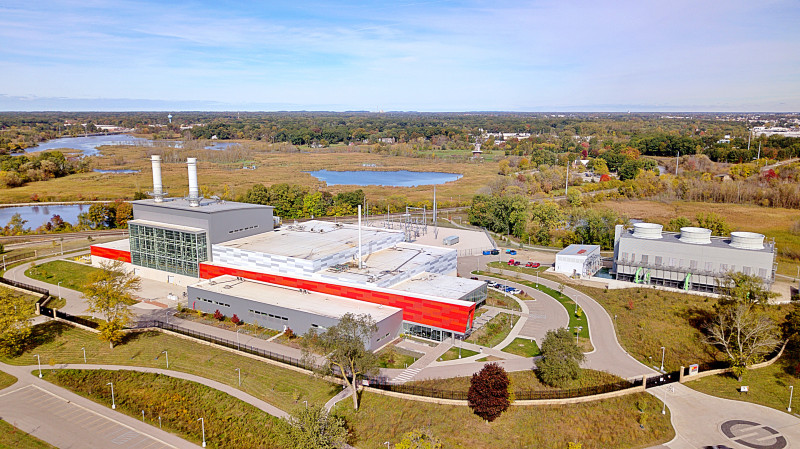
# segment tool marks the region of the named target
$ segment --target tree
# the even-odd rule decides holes
[[[740,380],[748,365],[762,361],[763,357],[776,348],[780,342],[778,329],[774,322],[765,314],[759,310],[757,304],[746,302],[740,302],[723,308],[717,315],[706,327],[707,334],[705,342],[718,347],[724,352],[731,364],[734,373]]]
[[[298,408],[291,413],[290,417],[282,420],[280,425],[281,437],[281,447],[295,449],[332,449],[342,447],[346,442],[348,433],[343,418],[332,415],[323,407],[311,404],[307,406]]]
[[[718,280],[718,288],[720,295],[717,305],[718,309],[725,306],[740,304],[759,304],[764,305],[768,303],[769,299],[776,296],[776,294],[766,289],[761,278],[756,276],[750,275],[740,272],[728,272],[722,279]]]
[[[90,206],[87,217],[91,224],[92,228],[102,228],[106,226],[106,222],[108,211],[108,206],[105,204],[101,204],[95,203]]]
[[[607,164],[605,160],[601,158],[593,159],[593,169],[594,173],[601,176],[604,175],[608,175],[610,172]]]
[[[118,228],[127,228],[127,222],[133,219],[133,212],[132,205],[128,202],[120,202],[117,206],[116,210],[115,221],[115,226]]]
[[[568,204],[573,207],[580,207],[583,202],[582,193],[578,189],[575,188],[568,190],[566,196]]]
[[[33,314],[32,305],[21,297],[9,292],[3,294],[0,298],[0,353],[9,356],[17,355],[22,351],[25,341],[31,333],[29,320],[27,319]]]
[[[101,263],[101,270],[91,275],[84,289],[84,294],[89,305],[88,310],[102,315],[105,320],[99,327],[101,340],[108,341],[111,348],[122,341],[124,335],[121,331],[130,319],[131,313],[127,306],[135,301],[132,296],[133,292],[139,289],[141,280],[130,272],[126,272],[119,260],[109,263]]]
[[[639,162],[635,160],[629,159],[620,166],[618,170],[618,175],[619,179],[624,181],[626,180],[635,179],[638,174],[640,170],[640,166]]]
[[[537,373],[540,380],[549,385],[559,387],[565,387],[570,381],[578,378],[581,372],[580,365],[585,359],[585,355],[581,351],[569,330],[565,328],[547,331],[541,347],[542,358],[537,364]]]
[[[326,374],[331,374],[341,377],[349,387],[352,393],[354,409],[358,409],[358,381],[360,377],[376,373],[378,369],[378,359],[367,347],[378,328],[373,318],[367,314],[355,315],[351,313],[347,313],[340,319],[339,323],[327,329],[324,333],[317,335],[315,330],[311,329],[304,340],[303,358],[309,362],[312,357],[312,350],[317,349],[320,353],[325,354],[326,362],[321,371]]]
[[[24,226],[28,221],[23,219],[19,213],[14,213],[5,227],[4,231],[5,235],[20,235],[30,231],[30,228],[25,228]]]
[[[670,220],[666,226],[666,230],[672,232],[679,232],[681,228],[686,227],[692,226],[692,221],[685,217],[677,217]]]
[[[699,214],[696,216],[696,220],[699,227],[710,229],[712,231],[712,235],[723,236],[730,233],[730,227],[726,223],[724,218],[714,213],[709,213],[705,214]]]
[[[468,392],[468,404],[475,414],[488,421],[492,422],[497,418],[510,406],[509,389],[510,381],[504,368],[496,363],[487,363],[480,372],[473,374]]]
[[[427,429],[422,430],[418,429],[414,429],[414,430],[407,432],[399,443],[395,445],[395,449],[442,449],[443,447],[441,441],[437,438]]]

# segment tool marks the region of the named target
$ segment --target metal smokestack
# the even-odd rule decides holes
[[[154,198],[155,202],[162,202],[164,197],[167,192],[163,190],[161,175],[161,157],[158,155],[152,155],[151,158],[153,177],[153,192],[149,192]]]
[[[363,268],[362,255],[362,212],[361,205],[358,205],[358,268],[361,269]]]
[[[197,158],[187,158],[188,173],[189,185],[189,195],[188,197],[189,205],[193,207],[199,207],[201,198],[199,194],[199,190],[197,174]]]

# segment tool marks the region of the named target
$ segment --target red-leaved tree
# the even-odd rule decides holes
[[[488,421],[493,421],[497,418],[510,406],[509,391],[510,380],[504,368],[496,363],[490,363],[485,365],[481,371],[473,375],[468,393],[468,404],[475,414]]]

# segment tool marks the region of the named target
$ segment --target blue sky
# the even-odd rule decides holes
[[[800,3],[796,0],[544,1],[450,1],[398,0],[393,2],[339,1],[197,1],[193,2],[4,0],[0,5],[0,110],[381,110],[452,111],[800,111]]]

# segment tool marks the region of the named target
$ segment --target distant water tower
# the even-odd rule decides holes
[[[170,113],[168,116],[169,123],[171,124],[172,118],[173,117]]]

